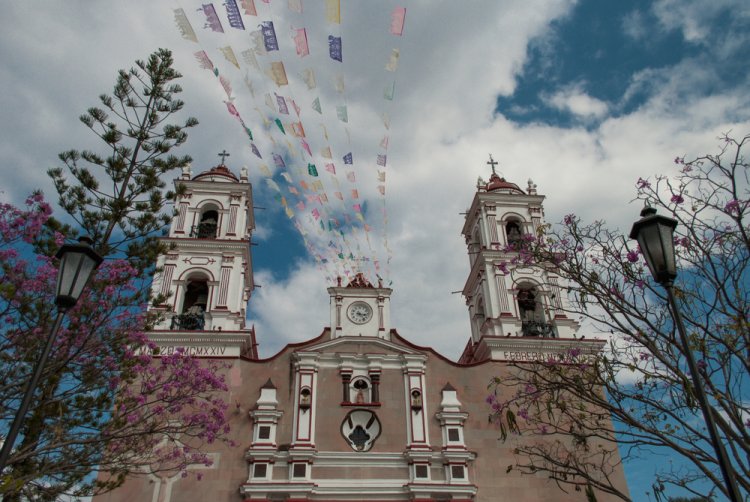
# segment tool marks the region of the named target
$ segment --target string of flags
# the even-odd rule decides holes
[[[199,67],[210,71],[218,81],[226,97],[223,101],[229,113],[237,120],[248,140],[250,152],[257,162],[257,170],[301,236],[306,248],[329,280],[363,271],[369,276],[388,277],[392,252],[388,245],[386,198],[386,173],[391,115],[401,54],[399,47],[393,47],[383,62],[381,78],[385,80],[380,117],[384,131],[369,143],[380,151],[357,155],[352,146],[350,125],[357,125],[357,116],[352,123],[345,84],[341,0],[325,0],[323,7],[327,33],[321,33],[309,20],[320,6],[317,2],[304,5],[302,0],[260,0],[223,0],[224,16],[220,17],[213,3],[200,4],[193,12],[203,24],[204,32],[226,41],[216,48],[220,60],[226,61],[228,69],[220,69],[211,58],[206,44],[199,39],[184,8],[174,9],[174,19],[181,36],[201,47],[194,55]],[[382,31],[396,37],[403,37],[406,15],[406,7],[395,7],[390,12],[389,27]],[[303,63],[311,58],[319,61],[324,46],[332,67],[320,69]],[[249,93],[249,100],[240,99],[231,83],[240,78]],[[279,29],[291,16],[294,20],[287,37],[279,36]],[[223,20],[229,28],[247,34],[236,42],[224,28]],[[331,75],[331,87],[321,86],[318,75]],[[283,2],[292,14],[275,12]],[[311,15],[304,7],[313,8]],[[379,225],[381,233],[374,233]]]

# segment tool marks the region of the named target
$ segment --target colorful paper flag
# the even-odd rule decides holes
[[[351,189],[351,198],[354,199],[358,199],[358,190],[356,189]]]
[[[225,47],[220,47],[219,50],[223,55],[227,61],[234,65],[238,69],[240,68],[239,63],[230,45]]]
[[[360,213],[361,213],[362,209],[360,204],[358,203],[354,204],[352,205],[354,206],[352,206],[355,212]]]
[[[380,154],[378,154],[377,157],[377,162],[376,160],[377,165],[384,167],[386,166],[386,155]]]
[[[287,207],[285,207],[285,211],[288,218],[291,219],[294,217],[294,213],[291,208]]]
[[[244,13],[248,15],[257,16],[257,11],[254,2],[254,0],[240,0],[240,4],[243,8],[244,9]]]
[[[280,119],[276,118],[274,121],[279,129],[283,134],[286,134],[285,130],[282,123]]]
[[[316,87],[316,81],[314,72],[312,68],[307,68],[302,71],[302,77],[308,88],[308,89],[312,89]]]
[[[271,178],[266,179],[266,180],[269,186],[273,189],[278,192],[280,192],[280,188],[276,182]]]
[[[260,25],[261,32],[262,32],[265,49],[270,52],[279,50],[278,42],[274,28],[273,21],[263,21]]]
[[[288,108],[285,100],[283,96],[279,96],[278,94],[274,93],[277,103],[279,111],[279,113],[284,114],[289,114]]]
[[[239,29],[245,30],[245,28],[239,9],[237,5],[236,0],[225,0],[224,7],[225,5],[227,16],[230,26],[234,28]]]
[[[251,143],[251,149],[254,154],[259,158],[262,158],[260,153],[258,149],[254,143]]]
[[[256,30],[249,33],[251,41],[253,42],[253,49],[256,54],[261,55],[266,55],[268,51],[267,51],[265,46],[263,34],[261,30]]]
[[[386,112],[385,111],[382,115],[382,120],[384,125],[387,130],[390,128],[390,117],[388,113]]]
[[[272,62],[270,69],[270,75],[274,81],[278,86],[288,85],[288,81],[286,73],[283,62]]]
[[[352,165],[353,163],[353,157],[351,152],[350,152],[345,155],[344,154],[343,160],[345,165]]]
[[[264,175],[268,177],[271,177],[272,175],[267,165],[265,164],[261,164],[259,168],[260,172]]]
[[[379,182],[385,182],[386,175],[385,171],[382,171],[378,170],[377,173],[378,173],[377,176]]]
[[[338,199],[343,201],[343,195],[340,191],[336,191],[335,193],[334,191],[334,196]]]
[[[311,150],[309,145],[306,141],[305,139],[300,139],[300,141],[304,150],[308,153],[309,156],[312,156]]]
[[[203,28],[210,28],[212,31],[217,32],[224,33],[224,31],[218,16],[215,9],[213,4],[204,4],[198,10],[203,12],[206,17],[206,23]]]
[[[325,164],[325,170],[335,175],[336,171],[335,170],[335,165],[332,163],[329,163]]]
[[[381,195],[385,195],[385,186],[383,185],[378,185],[377,188]]]
[[[276,167],[282,168],[286,167],[283,159],[280,155],[276,153],[272,153],[273,160]]]
[[[332,159],[332,153],[330,147],[326,147],[321,150],[321,156],[328,159]]]
[[[260,67],[254,52],[250,48],[241,52],[242,60],[247,64],[259,70],[260,70]]]
[[[289,0],[288,2],[288,6],[289,10],[290,10],[297,13],[303,13],[302,0]]]
[[[293,99],[290,99],[291,102],[297,116],[298,118],[301,110],[300,108]]]
[[[391,32],[393,35],[402,36],[403,32],[405,19],[406,9],[405,7],[396,7],[393,11],[391,17]]]
[[[212,62],[205,51],[201,50],[202,51],[195,52],[194,55],[199,64],[201,68],[209,70],[213,70],[214,66]]]
[[[234,116],[239,118],[240,117],[239,113],[234,104],[230,101],[224,101],[230,114]],[[252,136],[250,139],[252,140]]]
[[[183,38],[197,43],[198,41],[197,37],[186,15],[184,10],[182,8],[174,9],[175,22]]]
[[[309,55],[309,47],[305,28],[295,29],[295,34],[293,37],[294,43],[295,41],[296,52],[298,56],[303,57]]]
[[[289,183],[293,183],[291,176],[288,172],[281,172],[280,174],[283,179]]]
[[[340,15],[340,0],[326,0],[326,18],[328,22],[333,23],[340,24],[341,20]]]
[[[308,163],[308,174],[311,176],[317,177],[318,175],[318,173],[315,165],[310,163]]]
[[[385,68],[387,71],[394,72],[397,70],[399,61],[400,53],[399,49],[393,48],[389,61],[386,65]]]
[[[355,172],[353,171],[349,171],[346,176],[348,181],[353,183],[356,182]]]
[[[328,38],[329,48],[329,52],[330,58],[337,61],[342,62],[342,46],[341,37],[337,37],[329,34]]]
[[[227,79],[222,75],[223,76],[219,76],[219,81],[226,93],[228,98],[231,99],[232,89],[231,84],[228,79]]]
[[[344,79],[343,75],[339,74],[334,77],[334,85],[335,89],[339,94],[343,94],[345,91],[345,86]]]
[[[301,122],[292,122],[291,125],[292,132],[294,136],[299,137],[305,137],[305,132],[303,126]]]
[[[317,208],[314,208],[311,213],[316,220],[318,220],[320,217],[320,213]]]
[[[289,186],[288,189],[290,193],[297,195],[299,195],[299,193],[297,189],[293,186]]]
[[[392,101],[394,96],[395,90],[395,81],[385,87],[383,97],[387,100]]]
[[[389,136],[385,135],[387,136],[384,136],[380,143],[380,147],[384,149],[388,149],[389,141]]]
[[[337,113],[337,117],[344,123],[348,123],[348,119],[347,106],[345,105],[338,105],[336,108]]]
[[[322,114],[322,111],[320,103],[319,97],[316,97],[312,104],[312,108],[320,114]]]

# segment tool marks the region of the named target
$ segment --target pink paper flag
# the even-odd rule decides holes
[[[301,141],[303,148],[308,154],[308,155],[312,156],[311,150],[309,144],[303,139],[299,140]]]
[[[347,180],[351,182],[355,182],[355,175],[354,171],[349,171],[347,174]]]
[[[351,198],[354,199],[358,199],[358,190],[356,189],[352,189],[351,192]]]
[[[320,213],[317,208],[315,208],[312,210],[312,214],[316,220],[320,218]]]
[[[405,19],[406,7],[396,7],[393,11],[391,17],[391,33],[394,35],[401,36],[403,33]]]
[[[361,205],[358,203],[352,206],[356,213],[361,213],[362,209],[361,210]]]
[[[329,164],[325,164],[325,170],[335,175],[335,167],[333,163],[327,163]]]
[[[337,191],[335,193],[334,191],[334,196],[338,199],[343,201],[343,194],[341,192]]]
[[[297,56],[303,57],[309,55],[309,49],[307,37],[305,28],[304,28],[294,30],[295,34],[293,38],[295,43],[296,50]]]

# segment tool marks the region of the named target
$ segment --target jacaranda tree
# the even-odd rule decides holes
[[[560,225],[528,238],[515,253],[515,258],[501,267],[512,275],[514,268],[532,263],[553,269],[566,278],[572,305],[567,315],[584,318],[587,329],[583,334],[608,340],[607,346],[597,357],[574,350],[564,358],[516,365],[511,377],[493,381],[488,402],[501,434],[507,441],[519,434],[527,437],[517,445],[515,469],[546,474],[566,489],[584,489],[591,499],[595,487],[629,501],[629,494],[618,491],[614,483],[617,443],[623,456],[636,459],[666,452],[680,462],[663,462],[654,485],[654,495],[661,500],[671,484],[696,496],[712,497],[726,492],[698,403],[664,290],[653,281],[637,244],[601,221],[586,223],[569,214]],[[677,173],[637,181],[637,198],[678,221],[675,242],[679,270],[674,289],[715,419],[732,464],[733,473],[744,496],[750,494],[750,260],[750,196],[748,163],[743,154],[750,137],[724,137],[719,152],[690,160],[676,158]]]

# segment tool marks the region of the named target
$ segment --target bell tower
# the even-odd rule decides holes
[[[163,314],[149,337],[158,347],[157,351],[168,352],[180,347],[192,355],[210,357],[257,356],[253,331],[246,327],[246,307],[254,286],[253,280],[250,244],[254,223],[251,186],[248,180],[247,169],[243,167],[239,179],[224,163],[226,153],[222,151],[222,163],[193,177],[189,166],[183,169],[181,177],[175,181],[176,194],[176,210],[168,235],[162,240],[170,249],[159,258],[152,288],[157,303],[150,308]]]
[[[526,242],[535,238],[540,227],[544,224],[543,195],[539,195],[533,182],[529,180],[526,190],[498,175],[495,171],[496,162],[489,156],[492,173],[488,182],[479,179],[471,207],[467,212],[462,234],[466,241],[471,268],[463,290],[469,312],[472,337],[470,345],[476,345],[483,339],[521,337],[528,339],[573,339],[579,324],[566,316],[564,305],[566,300],[560,286],[560,278],[544,267],[513,265]]]

